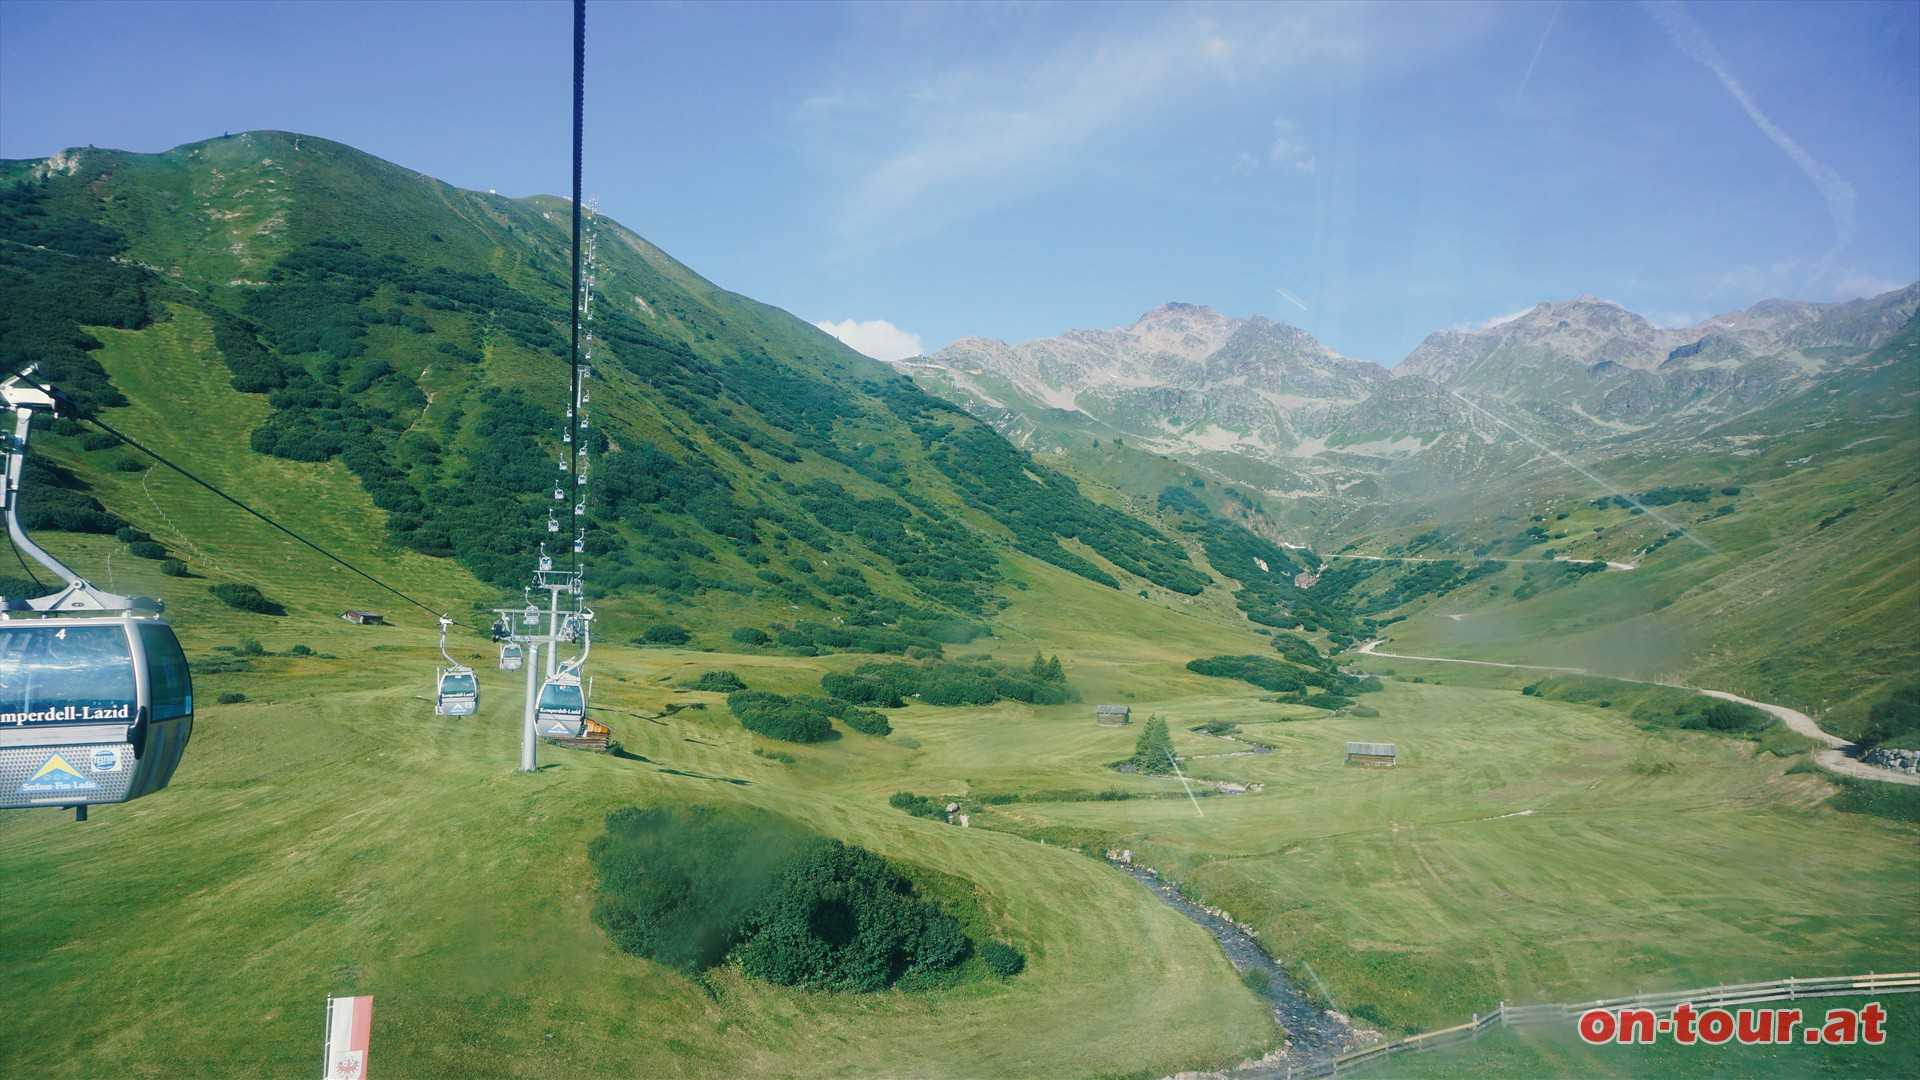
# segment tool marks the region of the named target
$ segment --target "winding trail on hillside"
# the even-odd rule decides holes
[[[1821,743],[1825,748],[1815,753],[1815,761],[1832,772],[1858,778],[1900,784],[1920,786],[1920,776],[1868,764],[1857,757],[1859,748],[1855,743],[1826,731],[1805,713],[1780,705],[1752,700],[1728,692],[1688,686],[1683,684],[1656,682],[1650,684],[1692,690],[1715,698],[1746,704],[1772,714],[1797,733]],[[1358,651],[1362,654],[1386,658],[1577,674],[1588,674],[1584,669],[1420,656],[1379,651],[1382,639],[1366,642]]]
[[[1318,556],[1324,559],[1340,558],[1382,562],[1423,562],[1427,563],[1450,562],[1494,562],[1515,564],[1552,563],[1569,563],[1603,565],[1610,571],[1632,571],[1639,569],[1639,563],[1624,563],[1601,559],[1555,556],[1551,558],[1526,558],[1483,556],[1460,556],[1451,558],[1412,556],[1384,556],[1350,553],[1332,553]],[[1301,545],[1284,545],[1298,550]]]

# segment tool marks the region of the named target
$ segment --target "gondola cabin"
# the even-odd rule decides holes
[[[172,628],[156,618],[117,617],[11,619],[0,620],[0,808],[47,806],[69,807],[126,802],[167,787],[193,731],[192,677]]]
[[[587,721],[585,696],[578,675],[563,670],[547,680],[543,686],[536,707],[536,730],[543,736],[554,738],[578,738],[583,734]]]
[[[518,670],[522,668],[524,660],[523,647],[517,643],[508,643],[502,646],[499,658],[499,670]]]
[[[439,671],[435,715],[464,716],[474,714],[477,710],[479,692],[476,675],[470,668],[457,666]]]

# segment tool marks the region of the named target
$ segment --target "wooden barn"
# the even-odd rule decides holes
[[[361,610],[349,610],[341,613],[341,618],[352,623],[363,625],[385,625],[384,616],[380,614]]]
[[[1348,742],[1346,762],[1351,765],[1376,766],[1392,767],[1396,764],[1397,755],[1395,744],[1384,743]]]
[[[1109,704],[1096,706],[1096,723],[1102,726],[1123,726],[1130,723],[1130,707],[1126,705],[1114,705]]]

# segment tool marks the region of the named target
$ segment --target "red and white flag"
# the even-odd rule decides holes
[[[327,998],[326,1060],[324,1080],[366,1080],[368,1050],[373,1002],[372,996],[344,998]]]

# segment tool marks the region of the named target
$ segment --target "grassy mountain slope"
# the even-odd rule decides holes
[[[110,407],[128,400],[97,363],[106,327],[226,366],[245,407],[206,383],[149,385],[145,403],[175,416],[240,408],[250,420],[250,450],[278,460],[343,463],[362,482],[392,543],[425,555],[450,556],[482,581],[507,590],[520,583],[554,507],[570,540],[572,479],[556,471],[566,384],[566,203],[463,192],[323,139],[258,132],[148,155],[78,150],[46,162],[2,164],[10,293],[26,300],[0,330],[0,356],[42,362],[45,376]],[[716,288],[615,223],[603,220],[594,348],[592,467],[586,526],[592,595],[617,633],[697,606],[694,622],[805,620],[882,628],[934,647],[956,620],[985,616],[996,606],[997,548],[1006,544],[1112,587],[1153,584],[1193,596],[1210,584],[1178,544],[1143,523],[1084,499],[1069,480],[1036,465],[985,428],[792,316]],[[569,496],[556,502],[544,494],[558,480]]]

